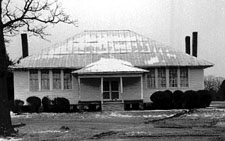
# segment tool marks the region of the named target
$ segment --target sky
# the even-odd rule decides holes
[[[59,0],[67,13],[74,19],[78,20],[78,28],[72,25],[60,24],[48,27],[47,32],[52,35],[46,38],[50,41],[46,41],[36,37],[29,37],[29,54],[34,54],[45,48],[50,47],[57,43],[61,42],[72,36],[85,30],[93,30],[128,29],[170,46],[184,52],[185,50],[185,36],[191,36],[194,31],[198,31],[198,56],[200,59],[204,59],[215,64],[214,67],[205,70],[205,75],[212,75],[225,77],[225,25],[225,0]],[[21,57],[21,45],[20,36],[15,36],[7,46],[7,50],[11,58],[15,59]]]

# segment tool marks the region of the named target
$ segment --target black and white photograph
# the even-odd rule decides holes
[[[225,0],[0,0],[0,141],[132,141],[225,141]]]

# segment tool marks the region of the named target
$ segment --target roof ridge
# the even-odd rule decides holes
[[[114,31],[127,31],[131,32],[131,30],[127,29],[113,29],[111,30],[84,30],[84,32],[101,32]]]

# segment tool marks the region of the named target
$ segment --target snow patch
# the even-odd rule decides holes
[[[163,52],[161,48],[160,47],[159,52],[162,56],[163,54]]]
[[[169,58],[174,57],[172,58],[176,58],[176,55],[175,54],[171,54],[167,53],[167,55]]]
[[[157,56],[153,57],[151,57],[150,60],[145,61],[145,64],[149,64],[149,65],[157,63],[159,63],[159,60]]]
[[[114,112],[112,113],[108,116],[116,117],[129,118],[133,117],[135,116],[129,115],[125,115],[118,113]]]
[[[22,139],[20,138],[9,137],[7,138],[0,138],[0,141],[22,141]]]
[[[47,130],[45,131],[38,131],[35,133],[59,133],[63,131],[55,130]]]

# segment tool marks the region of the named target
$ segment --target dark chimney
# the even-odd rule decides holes
[[[198,36],[198,32],[193,32],[192,37],[192,55],[195,57],[197,57],[197,48]]]
[[[28,44],[27,35],[28,34],[24,33],[22,34],[21,34],[22,48],[22,57],[24,58],[28,56]]]
[[[190,55],[190,36],[186,36],[185,39],[185,41],[186,53]]]

